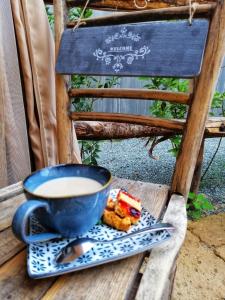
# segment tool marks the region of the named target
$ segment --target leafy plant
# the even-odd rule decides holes
[[[153,102],[149,109],[150,114],[157,117],[171,119],[183,119],[186,115],[187,111],[187,107],[182,104],[171,103],[164,101],[157,101],[159,100]],[[141,77],[138,79],[148,81],[143,87],[150,89],[163,90],[168,90],[178,92],[187,92],[188,88],[188,80],[179,79],[173,78],[157,78]],[[177,135],[169,137],[172,148],[167,151],[173,155],[173,156],[177,156],[179,149],[181,141],[181,136]],[[156,146],[159,143],[155,143]],[[151,152],[153,150],[151,147]]]
[[[71,8],[68,13],[68,19],[71,21],[77,20],[81,15],[83,11],[83,8]],[[84,19],[91,17],[93,15],[93,11],[90,9],[86,9],[84,13],[83,14],[83,18],[86,18]]]
[[[159,100],[153,102],[149,109],[150,114],[157,117],[171,119],[182,119],[186,117],[187,111],[187,107],[181,104],[171,103],[164,101],[157,101]],[[149,81],[143,86],[149,89],[164,90],[168,90],[178,92],[188,92],[188,80],[172,78],[162,78],[140,77],[139,80]],[[217,115],[225,116],[225,92],[223,93],[216,91],[213,98],[212,102],[210,116],[215,114],[213,110],[217,109],[216,110]],[[167,151],[176,157],[178,153],[180,147],[181,139],[181,135],[177,135],[167,138],[171,141],[172,148]],[[154,138],[153,141],[156,146],[157,144],[157,140],[161,141],[159,140],[162,138]],[[150,154],[152,153],[154,147],[151,147]],[[154,157],[153,154],[149,156]]]
[[[188,196],[187,209],[187,213],[190,218],[196,220],[201,218],[204,212],[213,210],[214,208],[213,204],[210,201],[204,194],[196,194],[192,192],[190,192]]]
[[[217,109],[217,114],[219,114],[221,116],[225,116],[225,92],[221,93],[217,91],[216,91],[213,98],[211,108],[213,109]],[[212,112],[211,110],[210,115],[214,116],[215,115],[213,111]]]
[[[99,157],[99,153],[101,152],[100,147],[100,142],[96,141],[79,141],[79,142],[81,146],[81,155],[82,161],[84,164],[97,165],[97,160]]]
[[[52,30],[53,32],[54,28],[54,15],[50,7],[48,6],[44,7],[46,8],[46,11],[48,18],[49,23]]]

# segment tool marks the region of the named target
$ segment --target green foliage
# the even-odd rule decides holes
[[[181,119],[185,118],[187,111],[187,107],[181,104],[171,103],[164,101],[157,101],[159,100],[153,102],[152,106],[150,106],[149,110],[150,114],[157,117],[171,119]],[[148,81],[143,87],[150,89],[163,90],[168,90],[178,92],[187,92],[188,88],[188,80],[179,79],[173,78],[157,78],[141,77],[138,79]],[[173,156],[177,156],[179,150],[181,139],[180,135],[177,135],[168,139],[171,141],[172,148],[167,151],[173,155]]]
[[[187,111],[187,106],[181,104],[171,103],[164,101],[157,101],[159,100],[153,102],[152,106],[150,106],[149,111],[153,116],[161,118],[174,119],[182,119],[186,117]],[[150,89],[163,90],[167,90],[177,92],[188,92],[188,80],[179,79],[173,78],[162,78],[156,77],[152,78],[148,77],[141,77],[138,79],[146,81],[148,82],[143,87]],[[211,107],[212,109],[209,115],[214,115],[213,110],[217,109],[216,110],[217,115],[225,116],[225,92],[221,93],[216,91],[214,95]],[[181,141],[181,136],[177,135],[168,139],[171,141],[172,148],[167,151],[176,157],[178,153]]]
[[[97,159],[99,158],[99,154],[101,150],[100,149],[100,142],[96,141],[79,141],[79,143],[81,147],[81,155],[82,161],[84,164],[97,165]]]
[[[219,115],[224,117],[225,115],[225,109],[224,105],[225,99],[225,92],[223,93],[219,93],[221,92],[216,91],[213,98],[211,108],[213,109],[217,109],[217,114],[219,114]],[[212,111],[211,110],[210,115],[214,116],[214,112]]]
[[[83,9],[81,8],[71,8],[68,13],[68,17],[70,21],[72,21],[76,20],[81,16]],[[93,12],[91,9],[86,9],[83,15],[83,18],[88,18],[92,16]]]
[[[118,82],[118,77],[108,77],[104,79],[91,76],[73,75],[71,79],[71,86],[74,88],[109,88],[115,86]],[[82,162],[85,164],[97,165],[97,158],[99,158],[100,148],[100,141],[79,141],[80,146],[81,150],[81,154]],[[81,112],[85,112],[83,111],[89,112],[93,111],[93,107],[94,103],[97,99],[93,98],[86,98],[81,97],[77,98],[73,98],[72,103],[74,111]]]
[[[71,87],[74,88],[110,88],[118,84],[119,78],[114,76],[105,78],[106,79],[100,78],[102,77],[98,78],[92,76],[78,75],[73,75],[71,78]],[[94,98],[85,98],[82,97],[78,98],[74,98],[72,99],[72,103],[74,111],[82,112],[84,111],[89,112],[93,110],[93,108],[94,102],[98,99]]]
[[[187,209],[187,213],[189,218],[196,220],[201,218],[204,212],[209,211],[214,209],[214,207],[213,205],[207,197],[203,194],[196,194],[192,192],[190,192],[188,196]]]
[[[49,6],[46,6],[46,11],[48,18],[49,23],[52,30],[54,30],[54,15],[52,11]]]

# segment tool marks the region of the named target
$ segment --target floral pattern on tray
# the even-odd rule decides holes
[[[125,232],[119,231],[104,224],[96,225],[85,234],[78,237],[91,237],[100,241],[89,251],[72,262],[63,264],[56,264],[55,259],[62,248],[75,239],[60,239],[44,242],[29,245],[28,250],[28,260],[27,258],[28,272],[29,276],[33,278],[40,278],[52,276],[79,270],[99,265],[105,263],[128,257],[152,248],[156,245],[170,238],[170,233],[166,230],[150,233],[145,233],[129,238],[107,244],[102,244],[100,240],[110,240],[128,234]],[[140,220],[137,224],[132,226],[128,233],[133,232],[152,225],[156,222],[155,218],[149,214],[149,213],[144,207],[142,210],[142,215]],[[30,223],[30,231],[32,235],[46,230],[39,224],[37,219],[33,216]],[[115,189],[110,192],[111,199],[115,199],[120,189]]]

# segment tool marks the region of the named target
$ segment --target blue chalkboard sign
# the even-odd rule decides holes
[[[200,73],[203,55],[207,37],[209,21],[205,19],[195,19],[190,27],[188,20],[180,21],[162,21],[123,25],[78,28],[74,30],[70,29],[65,30],[62,36],[59,53],[56,66],[56,72],[63,74],[81,74],[104,75],[133,76],[162,76],[188,78],[196,76]]]

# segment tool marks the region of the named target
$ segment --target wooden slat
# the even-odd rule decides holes
[[[22,182],[19,182],[12,185],[8,186],[7,186],[1,189],[0,190],[0,202],[1,202],[10,198],[11,197],[17,196],[19,194],[23,193],[23,189]]]
[[[56,72],[63,74],[111,75],[126,76],[162,76],[167,77],[190,78],[197,76],[200,72],[201,68],[202,56],[203,55],[208,31],[209,21],[205,19],[195,19],[190,27],[187,21],[179,20],[175,22],[163,21],[122,25],[107,26],[71,29],[67,29],[63,33],[56,65]],[[86,44],[88,40],[88,48]]]
[[[184,6],[182,7],[162,8],[158,9],[150,10],[139,11],[127,13],[119,13],[106,16],[86,19],[83,19],[81,26],[83,27],[100,26],[109,25],[124,24],[136,22],[144,22],[149,21],[164,20],[181,19],[188,18],[189,14],[189,6]],[[195,13],[195,18],[202,17],[209,17],[216,7],[215,2],[210,4],[204,4],[197,6]],[[67,23],[67,28],[73,28],[77,23],[77,21],[71,21]]]
[[[14,215],[16,210],[22,203],[26,201],[24,193],[20,194],[7,200],[0,202],[0,231],[3,230],[8,227],[11,226],[13,215]]]
[[[0,233],[0,250],[1,248],[0,255],[0,266],[14,256],[24,248],[25,248],[25,245],[15,237],[11,230],[11,228],[9,228],[1,232]]]
[[[187,119],[187,125],[185,129],[185,133],[178,157],[176,162],[176,166],[172,183],[172,191],[180,193],[186,196],[190,188],[192,178],[205,129],[206,121],[216,85],[225,51],[225,1],[219,1],[211,22],[210,31],[208,37],[206,50],[201,73],[199,77],[198,83],[196,88],[192,106],[190,107]]]
[[[169,291],[168,287],[170,287],[171,273],[175,264],[177,256],[185,238],[186,231],[187,225],[186,202],[183,196],[177,195],[172,195],[167,209],[165,214],[163,218],[163,222],[167,222],[172,224],[176,229],[171,239],[151,251],[150,259],[147,265],[143,276],[137,293],[136,300],[154,300],[169,299]]]
[[[173,102],[183,104],[188,104],[191,99],[191,94],[187,93],[157,90],[139,89],[126,89],[106,88],[94,89],[93,87],[88,89],[69,89],[69,97],[84,97],[107,98],[118,98],[131,99],[154,100],[164,100],[169,102]]]
[[[76,121],[79,120],[90,120],[97,121],[95,120],[104,121],[108,121],[126,123],[130,123],[144,125],[159,127],[176,130],[177,132],[181,132],[183,128],[184,122],[176,120],[174,120],[162,119],[148,116],[138,115],[123,114],[117,113],[109,113],[87,112],[72,112],[70,115],[72,120]]]
[[[42,300],[48,300],[55,299],[59,300],[64,299],[86,299],[94,300],[92,299],[104,300],[107,298],[108,300],[123,299],[130,299],[130,292],[134,283],[137,274],[143,260],[144,254],[140,254],[128,259],[109,264],[104,265],[87,270],[63,276],[58,279],[55,284],[51,287]],[[167,198],[168,187],[147,183],[130,181],[125,179],[115,179],[113,186],[116,187],[123,187],[133,194],[141,198],[144,206],[154,215],[158,217],[161,213]]]
[[[97,9],[114,10],[138,10],[134,3],[134,1],[122,0],[93,0],[89,3],[88,7]],[[154,9],[166,7],[177,6],[184,6],[188,3],[187,2],[186,0],[150,0],[152,1],[147,1],[145,9]],[[84,6],[86,2],[86,0],[67,0],[67,4],[69,8],[70,7]],[[205,0],[197,0],[196,3],[203,3],[201,4],[212,2],[217,2],[217,0],[213,0],[209,1]],[[140,6],[144,6],[145,2],[142,0],[137,0],[138,5]],[[53,0],[45,0],[45,3],[49,4],[53,4]]]
[[[24,250],[17,255],[12,259],[4,264],[0,269],[0,299],[6,299],[27,300],[31,300],[40,299],[45,293],[55,280],[54,278],[50,278],[42,280],[33,280],[28,277],[26,269],[26,251]]]

